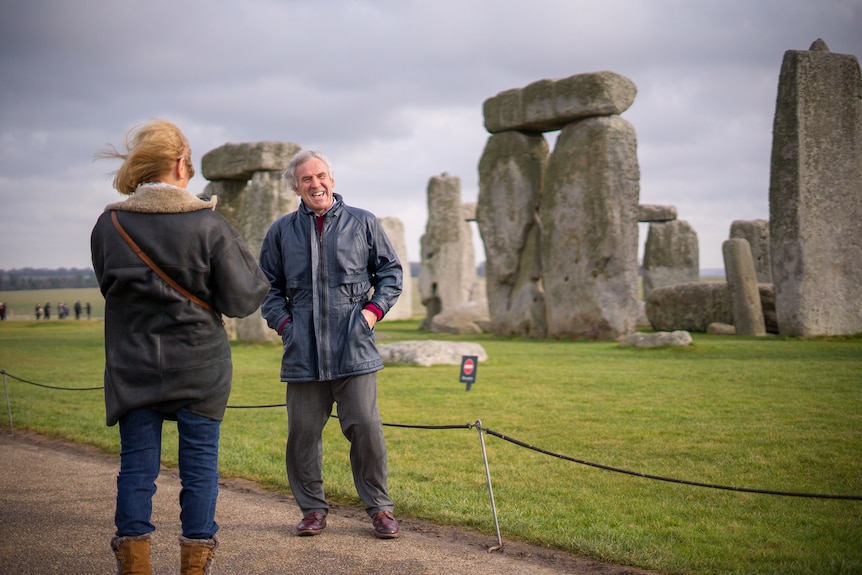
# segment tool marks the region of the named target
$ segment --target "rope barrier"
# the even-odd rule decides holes
[[[826,499],[855,500],[862,500],[862,496],[852,495],[837,495],[791,492],[726,486],[671,478],[623,469],[600,464],[578,459],[548,451],[528,444],[489,429],[483,430],[489,434],[514,444],[546,455],[605,470],[655,480],[680,484],[723,490],[783,496]]]
[[[477,419],[476,423],[439,425],[430,425],[383,423],[384,426],[401,428],[438,430],[451,429],[469,429],[476,428],[479,432],[488,434],[523,448],[553,457],[579,464],[613,472],[654,480],[691,486],[730,491],[791,497],[821,499],[862,501],[862,495],[841,495],[783,491],[729,486],[667,477],[629,470],[575,458],[543,449],[482,426],[481,421]],[[24,379],[10,374],[4,369],[0,369],[5,385],[7,376],[20,382],[44,388],[68,391],[81,391],[102,390],[105,386],[81,388],[72,388],[46,385]],[[280,407],[286,407],[286,404],[246,405],[228,405],[227,408],[240,409],[250,409]],[[12,428],[12,418],[7,387],[6,392],[7,406],[9,410],[10,428]],[[488,478],[490,490],[490,475]],[[482,445],[484,452],[484,441]]]
[[[83,391],[100,390],[104,389],[104,386],[80,388],[72,388],[47,385],[31,381],[21,378],[9,373],[3,368],[0,372],[4,375],[21,382],[40,387],[49,389],[69,391]]]

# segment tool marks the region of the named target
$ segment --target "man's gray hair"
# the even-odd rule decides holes
[[[323,162],[326,166],[330,179],[334,179],[334,174],[329,160],[320,152],[313,150],[302,150],[295,155],[288,163],[282,174],[282,178],[287,181],[294,191],[299,190],[299,183],[296,176],[296,172],[299,166],[312,159],[317,159]]]

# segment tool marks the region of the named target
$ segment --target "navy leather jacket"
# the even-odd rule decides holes
[[[260,309],[269,326],[281,334],[283,342],[281,381],[325,381],[377,371],[384,367],[375,344],[374,334],[360,311],[369,301],[385,315],[394,304],[402,291],[402,267],[392,246],[376,217],[367,211],[345,205],[339,194],[334,194],[334,204],[325,215],[322,233],[318,234],[314,213],[300,203],[299,209],[280,218],[271,226],[264,239],[259,259],[261,268],[270,280],[271,288]]]

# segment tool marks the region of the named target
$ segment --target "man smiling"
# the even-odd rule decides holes
[[[269,326],[280,334],[284,343],[280,378],[287,383],[288,434],[286,452],[286,467],[291,490],[304,516],[296,528],[299,535],[318,535],[325,527],[329,508],[324,495],[322,473],[322,432],[336,403],[342,432],[351,444],[350,457],[355,486],[373,523],[375,536],[386,539],[398,537],[400,528],[393,514],[394,505],[388,494],[386,446],[377,403],[377,372],[384,367],[374,341],[374,326],[394,304],[402,291],[402,267],[392,246],[373,213],[345,205],[340,195],[333,192],[335,183],[329,161],[317,151],[302,151],[289,162],[283,175],[301,200],[298,210],[279,218],[268,231],[260,253],[260,265],[272,284],[261,311]]]

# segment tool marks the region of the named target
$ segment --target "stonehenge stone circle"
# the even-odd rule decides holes
[[[264,141],[247,143],[227,143],[204,154],[201,160],[201,172],[209,181],[201,195],[220,197],[215,210],[223,215],[240,233],[252,253],[258,257],[264,235],[274,221],[282,215],[296,209],[298,205],[297,197],[280,175],[289,160],[301,149],[298,145],[287,142]],[[225,318],[226,327],[235,339],[257,342],[279,341],[278,335],[266,325],[265,321],[258,312],[245,318]]]
[[[430,178],[427,190],[428,216],[425,234],[420,238],[421,256],[419,279],[419,290],[422,304],[426,307],[426,316],[419,328],[430,331],[432,318],[442,310],[454,307],[471,300],[477,280],[475,259],[470,224],[465,220],[461,197],[460,178],[444,173]]]
[[[666,286],[653,289],[645,304],[645,311],[652,329],[663,331],[684,330],[696,332],[708,331],[709,325],[715,323],[733,325],[733,311],[727,281],[703,281]],[[773,285],[769,284],[757,284],[767,333],[779,333],[775,316]]]
[[[862,159],[862,76],[856,56],[831,53],[823,40],[816,40],[807,51],[785,51],[780,71],[774,121],[769,194],[771,262],[778,325],[781,335],[812,336],[862,333]]]
[[[642,285],[644,301],[648,298],[649,293],[653,288],[682,283],[695,282],[699,280],[699,249],[697,233],[687,221],[675,219],[670,221],[650,222],[644,251],[643,264]]]
[[[770,254],[769,220],[757,219],[755,220],[736,220],[731,223],[729,238],[745,238],[749,243],[759,283],[772,283]]]
[[[608,71],[573,76],[560,80],[541,80],[527,86],[502,92],[484,102],[483,109],[486,130],[491,133],[480,161],[477,219],[486,251],[486,285],[492,329],[497,335],[513,335],[613,339],[634,331],[639,313],[637,297],[637,253],[639,177],[635,132],[630,123],[618,116],[632,104],[637,91],[633,81]],[[561,130],[551,154],[542,132]]]
[[[388,365],[399,364],[426,367],[434,365],[460,365],[463,357],[467,355],[477,356],[479,363],[489,360],[487,352],[481,344],[469,342],[458,342],[427,340],[416,340],[377,345],[383,362]]]
[[[537,210],[542,188],[543,177],[550,153],[544,136],[511,131],[493,134],[489,137],[479,163],[480,188],[476,210],[476,218],[486,252],[494,256],[485,258],[486,291],[491,318],[491,331],[498,335],[514,335],[543,338],[547,332],[544,295],[541,285],[542,271]]]
[[[620,347],[652,348],[663,347],[684,347],[688,346],[693,342],[690,333],[684,330],[677,330],[675,331],[661,331],[653,333],[634,333],[620,339],[619,344]]]
[[[674,206],[670,206],[650,204],[640,204],[638,210],[638,222],[663,222],[677,220],[677,208]]]
[[[289,159],[301,150],[300,146],[291,142],[264,141],[247,143],[227,143],[206,153],[201,160],[201,168],[203,176],[209,181],[228,180],[236,180],[245,181],[250,180],[255,172],[264,171],[283,171]]]
[[[722,246],[728,290],[730,297],[733,320],[737,335],[760,336],[766,335],[765,323],[760,299],[756,272],[750,246],[747,240],[742,238],[732,238],[724,241]]]
[[[685,330],[691,332],[705,332],[710,324],[716,322],[734,324],[729,294],[726,282],[691,282],[652,289],[646,301],[646,313],[654,330],[663,331]]]
[[[403,271],[402,292],[394,306],[384,315],[384,320],[407,320],[413,317],[412,306],[412,279],[406,245],[403,221],[394,217],[380,217],[379,221],[384,231],[392,244],[401,263]]]
[[[610,71],[603,71],[593,73],[581,74],[558,80],[540,80],[525,87],[508,90],[486,100],[482,106],[486,130],[491,134],[506,131],[545,132],[558,130],[575,121],[590,117],[620,115],[632,105],[637,92],[635,84],[628,78]]]
[[[547,166],[544,190],[537,209],[541,226],[541,247],[548,333],[551,337],[569,337],[595,339],[613,339],[634,332],[638,315],[637,292],[637,220],[640,175],[636,152],[636,134],[631,124],[620,116],[605,116],[584,119],[567,125],[561,131]]]

